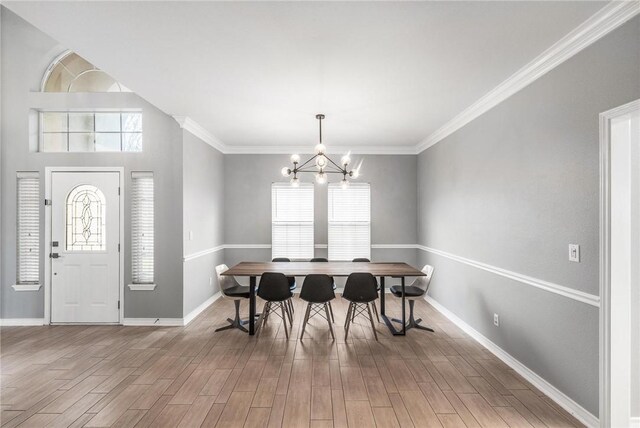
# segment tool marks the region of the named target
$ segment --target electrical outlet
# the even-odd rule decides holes
[[[577,244],[569,244],[569,261],[580,263],[580,246]]]
[[[493,321],[495,326],[499,326],[499,315],[495,313],[494,312],[494,317]]]
[[[189,240],[192,241],[193,239],[193,231],[189,231]]]

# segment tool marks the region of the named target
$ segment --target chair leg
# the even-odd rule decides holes
[[[266,322],[271,309],[271,302],[265,302],[262,313],[258,320],[256,324],[256,330],[255,332],[256,336],[259,336]]]
[[[376,342],[378,339],[377,333],[373,319],[371,308],[369,304],[365,304],[367,305],[367,307],[369,318],[372,328]]]
[[[331,322],[335,323],[335,319],[334,314],[332,308],[331,302],[327,302],[331,318]]]
[[[308,303],[305,314],[303,322],[301,331],[300,340],[304,339],[303,338],[307,322],[308,322],[310,312],[312,304],[310,303]]]
[[[286,310],[288,317],[291,328],[293,325],[293,311],[292,306],[290,300],[286,302],[285,301],[283,305]]]
[[[324,306],[326,316],[329,327],[330,332],[333,340],[335,341],[335,337],[332,325],[332,322],[330,318],[329,307],[330,309],[330,303],[325,303]]]
[[[351,312],[353,312],[353,307],[354,303],[350,303],[346,321],[345,330],[345,341],[346,341],[348,336],[350,323],[351,323]]]
[[[285,310],[285,302],[280,302],[280,307],[282,315],[283,324],[286,338],[288,339],[289,337],[288,329],[286,323],[287,325],[287,320]]]
[[[373,308],[373,310],[376,317],[378,324],[380,321],[380,320],[377,308],[375,301],[372,302]]]
[[[349,303],[348,310],[346,315],[344,327],[347,328],[349,321],[350,323],[351,317],[352,307],[352,303]]]
[[[234,328],[240,329],[241,331],[248,332],[248,330],[243,326],[243,322],[240,317],[240,300],[234,300],[235,310],[235,318],[233,319],[228,318],[227,321],[230,325],[216,329],[215,332],[223,331]]]

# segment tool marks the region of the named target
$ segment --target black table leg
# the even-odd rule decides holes
[[[406,334],[406,327],[405,325],[401,331],[396,330],[395,326],[393,324],[391,319],[386,316],[385,301],[385,284],[384,277],[382,277],[380,282],[381,286],[380,307],[380,316],[384,321],[391,333],[395,336],[402,336]],[[402,277],[402,288],[403,292],[402,301],[403,305],[402,312],[403,325],[405,320],[404,295],[404,277]]]
[[[256,277],[251,275],[250,280],[250,286],[249,309],[249,335],[255,335],[255,325],[256,303]]]
[[[380,315],[385,315],[385,277],[383,276],[381,277],[380,278],[380,289],[381,293],[380,298]]]
[[[405,278],[404,275],[401,279],[402,299],[402,323],[403,327],[402,331],[402,335],[406,335],[406,318],[405,297]]]

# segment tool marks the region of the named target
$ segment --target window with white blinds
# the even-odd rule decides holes
[[[154,187],[153,174],[149,172],[132,172],[132,217],[131,222],[132,232],[132,282],[135,284],[150,284],[154,282]]]
[[[301,183],[298,187],[294,187],[287,183],[272,183],[272,257],[286,257],[292,259],[311,259],[314,255],[314,185],[309,183]]]
[[[328,187],[328,259],[336,261],[350,261],[355,258],[370,258],[370,186],[366,183],[350,183],[348,187],[342,188],[339,183],[331,183]]]
[[[17,284],[35,284],[39,283],[39,265],[40,257],[39,253],[40,243],[40,230],[39,211],[40,207],[39,202],[40,198],[39,189],[40,187],[39,174],[35,172],[21,172],[17,174]]]

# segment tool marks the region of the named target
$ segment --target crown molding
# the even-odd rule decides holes
[[[173,117],[182,129],[186,130],[207,143],[219,151],[224,154],[284,154],[289,155],[294,153],[301,154],[313,154],[313,145],[305,146],[306,147],[281,145],[269,146],[259,146],[247,145],[231,146],[224,143],[210,132],[192,119],[186,116],[178,116],[174,115]],[[351,147],[329,146],[326,154],[341,155],[349,152],[355,155],[417,155],[416,146],[413,145],[409,146],[361,146]]]
[[[190,118],[186,116],[174,116],[173,117],[181,128],[188,131],[222,153],[227,153],[228,147],[221,141],[217,138],[210,132],[206,129]]]
[[[348,152],[354,155],[417,155],[416,146],[413,145],[409,146],[357,146],[353,147],[327,146],[327,154],[332,155],[341,155]],[[312,155],[313,154],[313,145],[303,147],[297,146],[227,146],[224,154],[284,154],[289,155],[294,153]]]
[[[519,70],[430,135],[416,146],[416,153],[420,153],[455,132],[547,73],[565,61],[603,37],[640,13],[640,1],[612,1],[592,16]]]

